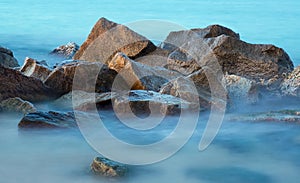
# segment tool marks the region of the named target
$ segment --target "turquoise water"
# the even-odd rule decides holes
[[[84,0],[86,1],[56,0],[49,1],[27,0],[19,0],[15,1],[5,0],[0,0],[0,44],[10,48],[14,51],[18,60],[22,63],[25,57],[29,56],[40,59],[47,59],[47,53],[59,45],[72,41],[76,42],[80,44],[84,41],[95,22],[102,16],[119,23],[125,23],[147,19],[153,19],[170,21],[188,28],[203,27],[212,24],[221,24],[231,28],[240,34],[242,39],[248,42],[255,43],[267,43],[274,44],[285,49],[289,54],[296,65],[300,65],[300,40],[298,37],[300,26],[299,20],[300,16],[300,1],[296,0],[266,0],[262,1],[258,0],[248,1],[241,0],[229,1],[225,0],[205,1],[188,0],[184,1],[178,0],[173,0],[161,1],[157,0],[147,1],[143,0],[137,1],[130,0],[124,1],[110,1],[106,0],[98,1]]]

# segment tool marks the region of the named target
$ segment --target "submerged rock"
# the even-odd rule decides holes
[[[229,121],[233,121],[244,122],[242,121],[251,122],[285,122],[300,123],[300,110],[284,110],[280,111],[274,111],[258,113],[241,115],[233,115],[229,117]]]
[[[100,18],[93,28],[87,39],[81,46],[77,53],[75,54],[74,59],[81,60],[92,61],[96,61],[104,63],[108,61],[113,57],[115,53],[120,51],[124,53],[133,59],[137,58],[153,51],[156,49],[156,46],[150,41],[146,38],[133,31],[126,26],[115,23],[104,18]]]
[[[289,74],[287,78],[285,78],[281,85],[281,91],[284,96],[287,96],[300,97],[300,66],[299,66],[295,68],[293,72]]]
[[[182,76],[180,74],[166,69],[162,67],[152,67],[134,61],[129,58],[123,53],[119,52],[113,58],[108,64],[109,68],[114,70],[118,72],[119,76],[121,76],[133,90],[144,90],[159,91],[160,87],[165,83],[171,80],[180,76]],[[118,80],[115,80],[116,84],[122,84],[122,82],[118,82]],[[118,87],[117,85],[114,86]],[[115,88],[118,89],[120,88]]]
[[[71,112],[65,113],[52,111],[46,112],[37,111],[39,112],[30,113],[26,115],[23,117],[18,125],[18,127],[22,129],[27,128],[70,128],[77,127],[77,124],[75,120],[74,114]]]
[[[29,113],[36,112],[37,110],[31,102],[25,101],[18,97],[14,97],[16,98],[10,98],[5,100],[1,102],[0,103],[0,111],[10,112],[14,112],[26,114]]]
[[[6,48],[0,46],[0,66],[9,67],[19,67],[18,61],[15,59],[12,51]]]
[[[51,52],[50,53],[50,54],[66,58],[67,59],[71,59],[79,49],[79,47],[76,43],[72,42],[67,43],[66,45],[62,45],[56,48]]]
[[[120,177],[125,176],[128,170],[128,168],[126,165],[115,162],[106,158],[100,157],[96,157],[93,161],[91,165],[91,169],[93,173],[106,177]]]
[[[49,100],[54,98],[57,97],[56,92],[51,89],[45,85],[44,86],[43,82],[38,79],[32,77],[28,77],[22,74],[21,72],[11,69],[0,66],[0,101],[10,98],[19,97],[30,102],[41,101]]]
[[[27,57],[25,58],[24,64],[20,70],[20,72],[26,76],[33,77],[34,77],[43,81],[48,77],[52,70],[49,67],[45,61],[38,61],[34,59]]]

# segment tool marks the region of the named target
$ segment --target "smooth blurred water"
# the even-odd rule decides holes
[[[188,0],[184,1],[178,0],[172,0],[161,1],[157,0],[147,1],[143,0],[111,1],[106,0],[96,1],[88,0],[82,1],[60,0],[45,1],[31,0],[19,0],[15,1],[5,0],[0,0],[0,45],[8,47],[14,51],[16,56],[20,63],[23,63],[24,58],[28,56],[40,59],[48,59],[46,54],[59,45],[64,44],[70,41],[74,41],[80,44],[85,40],[91,28],[100,17],[105,17],[119,23],[125,23],[147,19],[154,19],[170,21],[188,28],[203,27],[212,24],[221,24],[231,28],[235,31],[240,33],[242,39],[248,42],[255,43],[267,43],[274,44],[285,49],[289,54],[296,65],[300,65],[300,39],[298,38],[300,27],[299,18],[300,20],[300,1],[296,0],[287,0],[283,1],[279,0],[258,0],[248,1],[240,0],[230,1],[226,0],[204,1]]]
[[[95,156],[100,156],[87,143],[77,130],[18,130],[17,124],[21,117],[5,114],[0,114],[0,145],[1,149],[0,160],[0,182],[11,183],[21,182],[26,183],[36,182],[51,183],[56,182],[69,183],[100,183],[111,182],[130,183],[137,182],[154,183],[172,182],[203,183],[281,183],[297,183],[300,177],[299,173],[300,167],[300,126],[296,124],[276,123],[270,123],[224,122],[222,128],[211,146],[203,152],[198,151],[197,146],[204,127],[202,121],[187,145],[172,157],[159,163],[145,166],[130,166],[127,177],[120,179],[107,179],[95,176],[89,171],[89,166]],[[138,142],[151,137],[156,138],[166,133],[166,128],[148,132],[142,136],[133,139],[129,130],[109,117],[109,113],[105,113],[111,122],[106,124],[108,128],[113,128],[115,134],[124,137],[120,139]]]

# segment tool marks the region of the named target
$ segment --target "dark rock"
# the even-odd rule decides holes
[[[18,67],[19,65],[17,60],[15,59],[12,51],[6,48],[0,46],[0,65],[6,67]]]
[[[23,117],[18,125],[18,127],[23,129],[26,128],[72,128],[77,126],[74,115],[72,112],[65,113],[55,112],[53,111],[45,112],[37,111],[39,112],[30,113],[26,115]]]
[[[62,95],[67,93],[73,90],[82,90],[88,92],[95,92],[99,93],[111,91],[112,84],[117,74],[117,72],[108,68],[107,66],[101,63],[95,62],[76,61],[74,62],[68,63],[54,69],[46,79],[44,82],[46,85],[55,90]],[[73,80],[75,76],[76,71],[76,81]]]
[[[122,52],[129,56],[130,58],[134,59],[147,54],[155,50],[156,46],[150,41],[146,38],[129,29],[128,27],[110,21],[104,18],[100,18],[93,28],[87,39],[83,44],[75,55],[74,59],[90,61],[96,61],[100,62],[105,63],[111,59],[117,52]]]
[[[0,111],[10,112],[14,112],[26,114],[29,113],[36,112],[37,110],[32,103],[31,103],[27,101],[22,100],[21,98],[16,97],[14,98],[10,98],[5,100],[1,102],[0,103]]]
[[[300,66],[299,66],[295,68],[293,72],[289,74],[287,78],[285,78],[281,85],[281,91],[284,96],[287,96],[300,97]]]
[[[144,90],[159,91],[160,87],[165,83],[171,80],[180,76],[181,76],[181,74],[166,69],[162,67],[152,67],[134,61],[130,59],[123,53],[119,52],[112,59],[108,64],[109,68],[114,70],[118,72],[119,76],[123,76],[121,77],[127,82],[128,86],[132,86],[133,87],[127,89],[140,90]],[[117,83],[121,83],[123,82],[119,82]],[[117,82],[118,80],[114,81]]]
[[[71,59],[79,49],[79,47],[76,43],[72,42],[67,43],[66,45],[62,45],[54,49],[50,54],[55,55],[66,58],[67,59]]]
[[[120,177],[125,176],[128,170],[128,168],[126,165],[115,162],[106,158],[100,157],[96,157],[91,165],[91,169],[93,173],[106,177]]]
[[[43,82],[38,79],[32,77],[28,77],[24,75],[18,71],[0,66],[0,101],[10,98],[19,97],[30,102],[41,101],[49,100],[54,98],[58,96],[57,95],[56,92],[51,89],[43,84]]]
[[[25,58],[24,64],[20,70],[20,72],[26,76],[33,77],[34,77],[43,81],[48,77],[52,70],[50,69],[45,61],[38,61],[34,59],[27,57]]]

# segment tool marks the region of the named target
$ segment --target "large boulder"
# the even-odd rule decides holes
[[[30,113],[26,115],[23,117],[18,125],[18,127],[22,129],[27,128],[72,128],[77,127],[77,124],[75,120],[74,114],[72,112],[64,113],[52,111],[46,112],[37,111],[39,112]]]
[[[161,86],[165,83],[182,75],[181,74],[171,71],[159,66],[153,67],[134,61],[129,58],[122,52],[118,52],[108,63],[109,68],[114,70],[118,72],[120,78],[124,79],[131,88],[127,89],[142,90],[146,90],[159,91]],[[117,84],[122,83],[116,80],[116,85],[114,86],[119,87]],[[118,89],[120,88],[115,88]]]
[[[173,51],[179,47],[193,39],[194,37],[201,38],[210,38],[217,37],[221,35],[225,35],[230,36],[237,39],[241,39],[238,33],[236,33],[230,29],[220,25],[211,25],[203,29],[199,28],[187,30],[176,31],[170,32],[166,39],[164,41],[160,46],[163,50]]]
[[[15,59],[12,51],[6,48],[0,46],[0,65],[6,67],[19,67],[18,61]]]
[[[0,103],[0,111],[10,112],[14,112],[26,114],[29,113],[36,112],[37,110],[31,102],[25,101],[18,97],[14,97],[16,98],[10,98],[5,100],[1,102]]]
[[[106,177],[121,177],[125,175],[127,173],[128,169],[126,165],[119,163],[113,161],[106,158],[100,157],[96,157],[93,161],[91,165],[91,169],[94,174],[99,175]]]
[[[40,101],[50,100],[51,99],[57,97],[56,92],[44,85],[42,81],[38,79],[32,77],[28,77],[22,74],[21,72],[11,69],[0,66],[0,101],[10,98],[19,97],[23,99],[31,102]]]
[[[49,67],[45,61],[38,61],[34,59],[27,57],[26,58],[23,65],[20,70],[20,72],[26,76],[30,77],[34,77],[43,81],[48,77],[52,70]]]
[[[79,47],[76,43],[72,42],[70,42],[65,45],[57,46],[59,47],[55,48],[52,52],[49,53],[52,55],[54,55],[65,58],[66,59],[71,59],[79,49]]]
[[[82,45],[75,55],[73,59],[91,61],[96,61],[104,63],[108,61],[113,57],[115,53],[120,51],[124,53],[133,59],[137,58],[155,50],[156,46],[150,41],[146,38],[133,31],[126,26],[115,23],[104,18],[100,18],[93,28],[86,41]]]
[[[299,66],[295,68],[293,72],[289,74],[287,78],[285,78],[281,85],[281,91],[284,96],[287,96],[300,97],[300,66]]]
[[[45,80],[44,83],[51,88],[55,90],[61,95],[65,94],[73,90],[83,90],[89,92],[95,92],[99,93],[111,91],[112,84],[117,74],[117,72],[113,70],[108,68],[107,65],[97,62],[74,61],[55,68],[49,75]],[[73,85],[73,80],[75,76],[76,72],[76,80],[75,82],[76,86]]]
[[[185,43],[179,48],[178,48],[171,53],[168,60],[168,69],[175,70],[187,75],[195,72],[203,67],[210,67],[215,62],[221,66],[224,73],[232,74],[245,77],[260,82],[268,83],[269,80],[275,77],[282,78],[293,70],[293,64],[288,55],[284,50],[273,45],[254,44],[250,44],[230,36],[223,35],[212,38],[200,38],[195,35],[191,39],[191,40]]]

